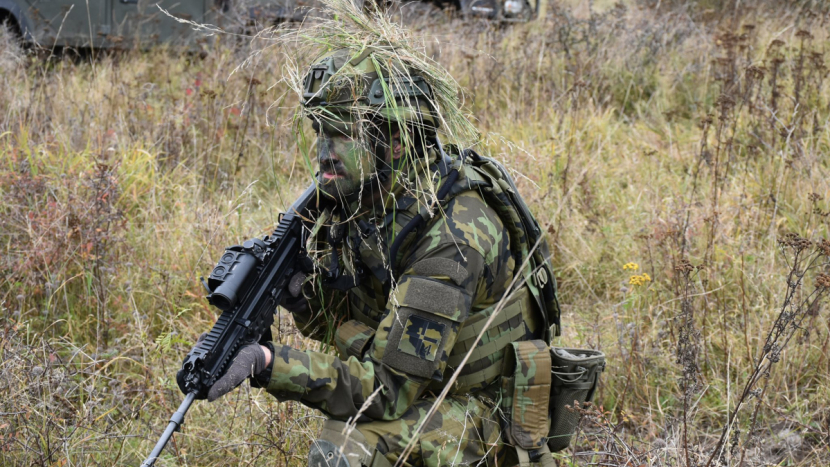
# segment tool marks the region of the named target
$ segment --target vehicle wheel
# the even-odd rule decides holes
[[[20,28],[14,17],[6,11],[0,10],[0,34],[3,34],[4,39],[7,34],[9,39],[15,39],[18,43],[22,43],[23,36]]]
[[[6,70],[23,62],[24,51],[23,46],[24,46],[22,34],[12,18],[7,17],[0,19],[0,69]]]

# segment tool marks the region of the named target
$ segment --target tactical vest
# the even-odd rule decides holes
[[[503,368],[503,359],[511,344],[524,336],[524,326],[518,326],[505,332],[503,325],[532,309],[537,313],[543,324],[545,342],[549,344],[553,335],[560,335],[560,310],[547,246],[537,222],[530,213],[506,170],[496,161],[466,149],[461,157],[445,157],[429,169],[431,173],[438,172],[444,182],[438,190],[441,205],[445,207],[454,197],[471,190],[477,191],[488,205],[494,209],[508,231],[511,251],[516,265],[514,275],[520,275],[498,315],[488,326],[486,321],[497,309],[498,303],[478,312],[465,322],[459,332],[457,340],[449,355],[447,372],[452,373],[469,352],[468,364],[459,374],[452,392],[463,393],[486,386],[497,379]],[[352,317],[370,327],[379,323],[382,309],[379,305],[387,298],[392,275],[399,275],[398,267],[406,262],[410,249],[419,236],[425,220],[430,218],[429,208],[410,196],[396,200],[395,208],[383,221],[387,231],[395,232],[397,236],[390,247],[382,248],[376,231],[352,242],[364,264],[347,266],[347,272],[355,276],[371,273],[377,280],[361,281],[361,286],[350,288]],[[338,331],[340,351],[355,355],[363,351],[371,336],[370,330],[359,326],[348,326]],[[379,251],[387,251],[393,258],[378,258]],[[482,338],[474,348],[475,339],[483,332]],[[390,272],[385,264],[393,265]],[[458,176],[450,177],[454,170]]]

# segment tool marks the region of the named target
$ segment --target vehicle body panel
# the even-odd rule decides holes
[[[83,46],[98,45],[102,43],[103,37],[107,32],[107,6],[105,0],[31,0],[25,12],[34,42],[45,46],[58,45],[72,45]]]
[[[189,44],[200,37],[191,25],[180,23],[163,12],[158,7],[165,9],[170,15],[199,23],[205,22],[215,24],[217,8],[211,0],[0,0],[0,15],[11,16],[23,41],[45,47],[58,46],[87,47],[127,47],[135,45],[144,46],[160,42],[178,42]]]
[[[321,6],[319,0],[0,0],[0,20],[4,15],[13,18],[24,41],[45,47],[58,46],[87,47],[144,47],[160,42],[175,43],[191,47],[203,41],[204,35],[195,31],[193,25],[180,22],[161,11],[160,7],[176,18],[197,23],[214,25],[235,31],[244,30],[255,23],[261,26],[282,21],[302,21],[312,10]],[[483,16],[500,22],[525,21],[535,18],[538,13],[538,0],[456,0],[464,17]],[[452,5],[455,0],[444,0],[441,4]]]
[[[176,42],[186,41],[193,33],[191,25],[178,22],[160,10],[161,7],[169,14],[181,19],[202,23],[205,19],[205,5],[203,0],[109,0],[112,12],[110,17],[111,23],[110,41],[116,43],[127,41],[132,41],[143,45],[147,45],[161,41]]]

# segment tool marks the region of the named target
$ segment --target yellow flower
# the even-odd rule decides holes
[[[623,265],[623,270],[630,270],[635,271],[639,269],[639,265],[636,263],[630,262]]]
[[[641,275],[635,275],[631,276],[629,280],[629,284],[636,286],[645,285],[646,283],[652,281],[650,277],[646,272]]]

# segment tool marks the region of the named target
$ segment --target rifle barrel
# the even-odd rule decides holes
[[[182,424],[186,413],[194,401],[196,396],[196,392],[193,392],[188,394],[177,410],[172,416],[166,429],[162,435],[151,453],[144,462],[141,467],[152,467],[158,458],[173,434]]]

